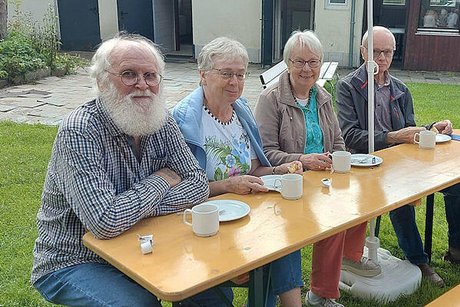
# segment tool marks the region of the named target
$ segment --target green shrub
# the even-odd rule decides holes
[[[41,68],[45,68],[46,64],[44,58],[33,46],[29,38],[20,33],[13,32],[8,34],[7,38],[4,41],[0,42],[0,71],[4,71],[6,74],[6,78],[10,81],[16,77],[25,75],[27,72],[34,71]]]
[[[39,69],[48,68],[52,71],[58,71],[64,74],[74,73],[77,68],[86,66],[88,61],[80,57],[59,52],[60,42],[57,35],[57,18],[55,14],[54,9],[50,6],[40,26],[33,22],[29,14],[20,12],[19,8],[17,5],[12,21],[8,26],[8,36],[2,41],[0,41],[0,79],[6,79],[10,82],[22,80],[26,73],[35,71]]]

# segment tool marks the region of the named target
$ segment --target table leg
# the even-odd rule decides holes
[[[269,273],[264,277],[264,267],[257,268],[250,273],[250,277],[248,295],[248,306],[251,307],[266,306],[266,296],[268,292],[268,287],[270,280],[271,271],[271,267],[269,264]]]
[[[424,249],[426,254],[428,255],[428,259],[429,263],[431,262],[432,246],[432,238],[433,224],[434,202],[434,194],[431,194],[427,196],[426,207],[426,211],[425,232],[425,245]]]

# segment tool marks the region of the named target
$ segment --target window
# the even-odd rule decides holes
[[[327,0],[324,2],[325,8],[325,9],[334,10],[346,10],[348,7],[348,1],[350,0]]]
[[[405,5],[405,0],[383,0],[383,5],[401,5],[401,6]]]
[[[452,33],[458,33],[459,25],[459,4],[456,4],[455,0],[422,0],[419,18],[419,32],[427,32]]]

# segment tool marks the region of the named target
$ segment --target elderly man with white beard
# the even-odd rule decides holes
[[[59,128],[53,147],[42,195],[42,203],[37,215],[38,237],[35,242],[34,259],[31,282],[44,298],[53,303],[74,306],[162,306],[157,298],[83,245],[82,238],[87,230],[99,239],[109,239],[122,233],[144,218],[177,212],[208,199],[209,190],[206,176],[191,153],[174,121],[168,112],[162,97],[162,78],[165,66],[163,58],[157,47],[151,41],[139,36],[121,34],[101,44],[93,58],[91,70],[97,93],[96,99],[82,105],[65,118]]]

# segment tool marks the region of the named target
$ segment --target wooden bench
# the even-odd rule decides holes
[[[457,286],[451,289],[427,305],[425,306],[428,307],[437,307],[435,306],[444,307],[452,307],[456,306],[456,307],[460,306],[460,285],[457,285]]]
[[[260,80],[264,89],[270,84],[274,82],[278,81],[279,77],[287,68],[287,66],[284,61],[281,61],[264,72],[260,76]],[[323,86],[334,78],[336,74],[336,70],[338,66],[338,62],[324,62],[321,67],[320,72],[319,78],[317,82],[318,85]]]

